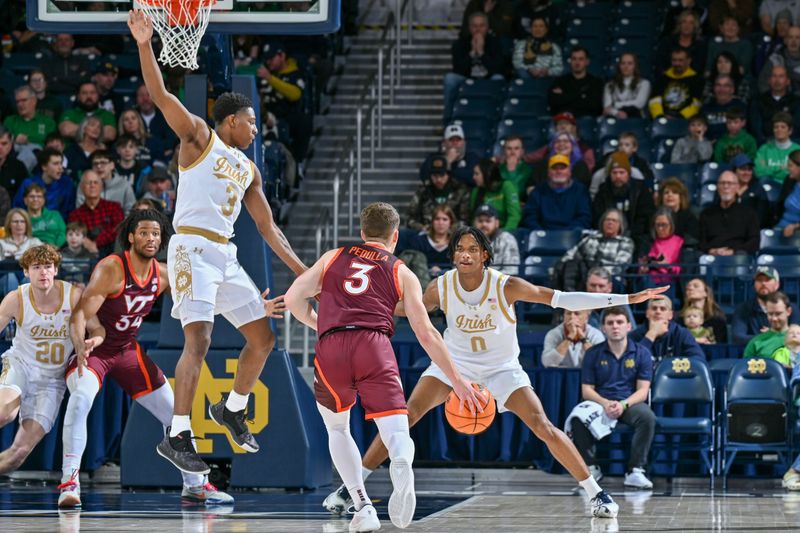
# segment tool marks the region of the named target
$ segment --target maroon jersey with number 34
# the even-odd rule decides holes
[[[402,297],[398,275],[398,270],[402,262],[380,245],[370,243],[338,249],[323,273],[322,287],[318,313],[318,333],[320,337],[331,329],[349,327],[372,329],[392,336],[394,332],[393,316],[396,305]]]
[[[131,268],[129,252],[111,255],[111,257],[120,261],[124,274],[124,284],[122,290],[116,294],[108,297],[98,311],[97,315],[99,320],[106,331],[106,340],[91,354],[114,354],[134,342],[143,319],[151,310],[159,293],[160,287],[159,267],[157,261],[153,258],[149,273],[143,280],[139,280]]]

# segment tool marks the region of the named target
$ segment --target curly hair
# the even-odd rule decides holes
[[[214,122],[218,124],[222,122],[227,116],[235,114],[242,110],[253,107],[252,101],[244,94],[232,92],[227,92],[220,95],[213,104],[212,114]]]
[[[455,253],[461,238],[467,235],[471,235],[476,241],[482,250],[486,251],[488,255],[487,259],[484,263],[484,267],[489,267],[493,259],[493,253],[491,243],[486,235],[475,227],[469,226],[459,226],[453,233],[448,246],[448,255],[455,264]]]
[[[49,244],[45,244],[33,247],[24,252],[19,261],[20,266],[27,271],[31,266],[38,265],[47,265],[52,264],[57,268],[59,267],[62,257],[55,247]]]
[[[160,225],[161,233],[161,240],[159,248],[159,252],[165,249],[168,244],[169,239],[174,232],[172,225],[168,219],[161,213],[154,209],[133,209],[117,228],[118,234],[117,241],[120,248],[124,250],[129,249],[131,245],[128,239],[129,235],[135,233],[138,223],[144,221],[152,221],[156,222]]]

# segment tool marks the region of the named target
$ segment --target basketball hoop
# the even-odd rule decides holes
[[[197,54],[201,40],[209,23],[211,8],[217,0],[138,0],[137,4],[144,13],[151,18],[154,28],[162,39],[162,47],[159,57],[160,63],[174,67],[179,66],[192,70],[198,69]]]

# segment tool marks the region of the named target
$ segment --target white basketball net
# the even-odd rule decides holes
[[[197,54],[201,40],[209,23],[211,8],[217,0],[138,0],[137,4],[144,13],[152,19],[154,30],[158,32],[162,42],[162,48],[158,58],[161,63],[173,67],[179,66],[192,70],[198,69]]]

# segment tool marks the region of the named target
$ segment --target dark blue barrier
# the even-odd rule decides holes
[[[331,467],[325,428],[314,404],[313,395],[285,351],[273,351],[251,396],[248,411],[253,422],[250,428],[262,447],[258,453],[252,454],[234,450],[225,430],[212,421],[207,414],[208,404],[217,402],[222,394],[232,390],[238,355],[236,350],[212,350],[206,357],[192,411],[192,427],[197,437],[196,446],[201,455],[211,460],[231,460],[231,485],[235,487],[274,487],[313,488],[331,483]],[[142,406],[134,404],[122,439],[121,462],[121,482],[123,486],[181,486],[180,474],[154,451],[163,434],[161,426]],[[149,355],[171,378],[180,353],[173,350],[153,350]]]

